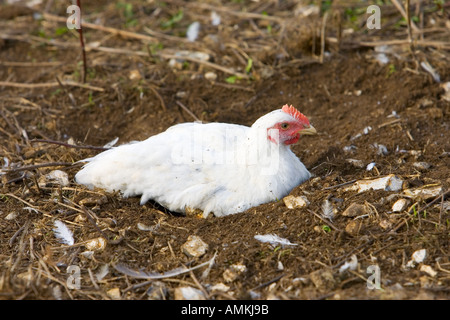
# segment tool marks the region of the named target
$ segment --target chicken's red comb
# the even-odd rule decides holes
[[[288,106],[287,104],[282,107],[282,111],[290,115],[299,121],[305,123],[309,125],[309,121],[308,118],[299,111],[294,107],[292,105]]]

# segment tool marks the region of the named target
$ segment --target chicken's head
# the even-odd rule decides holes
[[[267,137],[269,141],[286,145],[289,145],[297,143],[301,135],[312,135],[316,134],[316,130],[309,122],[308,118],[292,106],[284,105],[281,110],[277,110],[272,113],[273,117],[272,121],[275,123],[267,128]]]

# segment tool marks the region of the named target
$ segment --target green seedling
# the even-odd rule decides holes
[[[247,65],[245,69],[246,73],[250,73],[250,72],[252,68],[253,61],[250,57],[247,62]]]
[[[234,75],[232,76],[231,76],[225,79],[226,82],[230,84],[234,84],[236,82],[237,78],[238,77]]]
[[[175,24],[179,22],[183,19],[184,14],[182,10],[180,10],[168,20],[162,23],[161,26],[164,29],[168,29],[174,27]]]

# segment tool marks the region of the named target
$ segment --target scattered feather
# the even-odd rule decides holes
[[[116,270],[124,274],[134,278],[143,279],[148,279],[152,280],[168,278],[177,276],[181,274],[187,273],[205,266],[211,266],[214,262],[216,255],[214,255],[211,259],[203,263],[196,266],[190,268],[184,267],[176,268],[172,270],[163,273],[153,272],[147,272],[138,270],[134,270],[129,268],[123,264],[117,264],[115,267]]]
[[[265,243],[269,243],[273,246],[281,245],[282,247],[287,246],[295,246],[299,244],[292,243],[288,240],[284,238],[282,238],[274,234],[267,234],[265,235],[255,235],[254,238],[259,241]]]
[[[331,221],[333,220],[335,213],[334,214],[334,209],[331,203],[328,199],[326,199],[323,204],[322,207],[322,216],[327,219]]]
[[[40,186],[47,186],[47,184],[54,184],[59,185],[64,187],[69,185],[70,184],[69,180],[68,175],[67,173],[61,170],[52,170],[52,171],[44,176],[44,181],[40,181]]]
[[[21,209],[26,210],[30,212],[39,213],[39,212],[36,208],[28,207],[24,207]]]
[[[386,146],[381,144],[375,143],[371,146],[377,150],[377,155],[387,155],[389,152]]]
[[[116,137],[116,138],[109,142],[104,145],[103,148],[107,149],[111,148],[118,142],[119,138],[120,137]]]
[[[5,168],[7,168],[9,165],[9,159],[7,157],[3,157],[3,161],[4,163],[2,167]]]
[[[352,270],[352,271],[356,270],[356,269],[358,265],[358,261],[356,255],[352,255],[350,259],[350,261],[346,261],[341,267],[340,266],[339,273],[342,273],[347,270]]]
[[[109,271],[109,265],[107,264],[105,264],[101,266],[95,275],[97,281],[101,281],[107,275]]]
[[[188,40],[192,42],[196,41],[197,38],[199,33],[200,27],[200,23],[196,21],[189,25],[188,30],[187,28],[186,36],[188,39]]]
[[[422,61],[420,64],[424,70],[431,74],[434,80],[439,83],[440,81],[440,76],[430,64],[426,61]]]
[[[220,25],[221,21],[221,18],[214,10],[211,14],[211,24],[214,26]]]
[[[366,168],[367,171],[370,171],[375,167],[376,163],[374,162],[372,162],[368,164]]]
[[[59,220],[56,220],[54,223],[55,228],[53,230],[55,234],[55,236],[59,239],[61,243],[65,244],[70,245],[70,246],[74,244],[74,240],[72,231],[68,228],[66,224]]]

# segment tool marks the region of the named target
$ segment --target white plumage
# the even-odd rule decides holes
[[[308,119],[294,108],[287,105],[260,118],[250,127],[232,124],[216,123],[185,123],[176,125],[159,134],[140,142],[134,142],[110,149],[84,161],[89,162],[75,176],[76,182],[90,187],[98,187],[110,191],[120,190],[125,197],[141,195],[141,205],[152,199],[172,211],[185,213],[187,209],[201,209],[205,218],[210,213],[220,216],[241,212],[263,203],[278,200],[285,196],[295,187],[309,178],[310,174],[305,167],[290,149],[289,145],[297,142],[300,134],[314,134],[315,130],[309,123]]]

